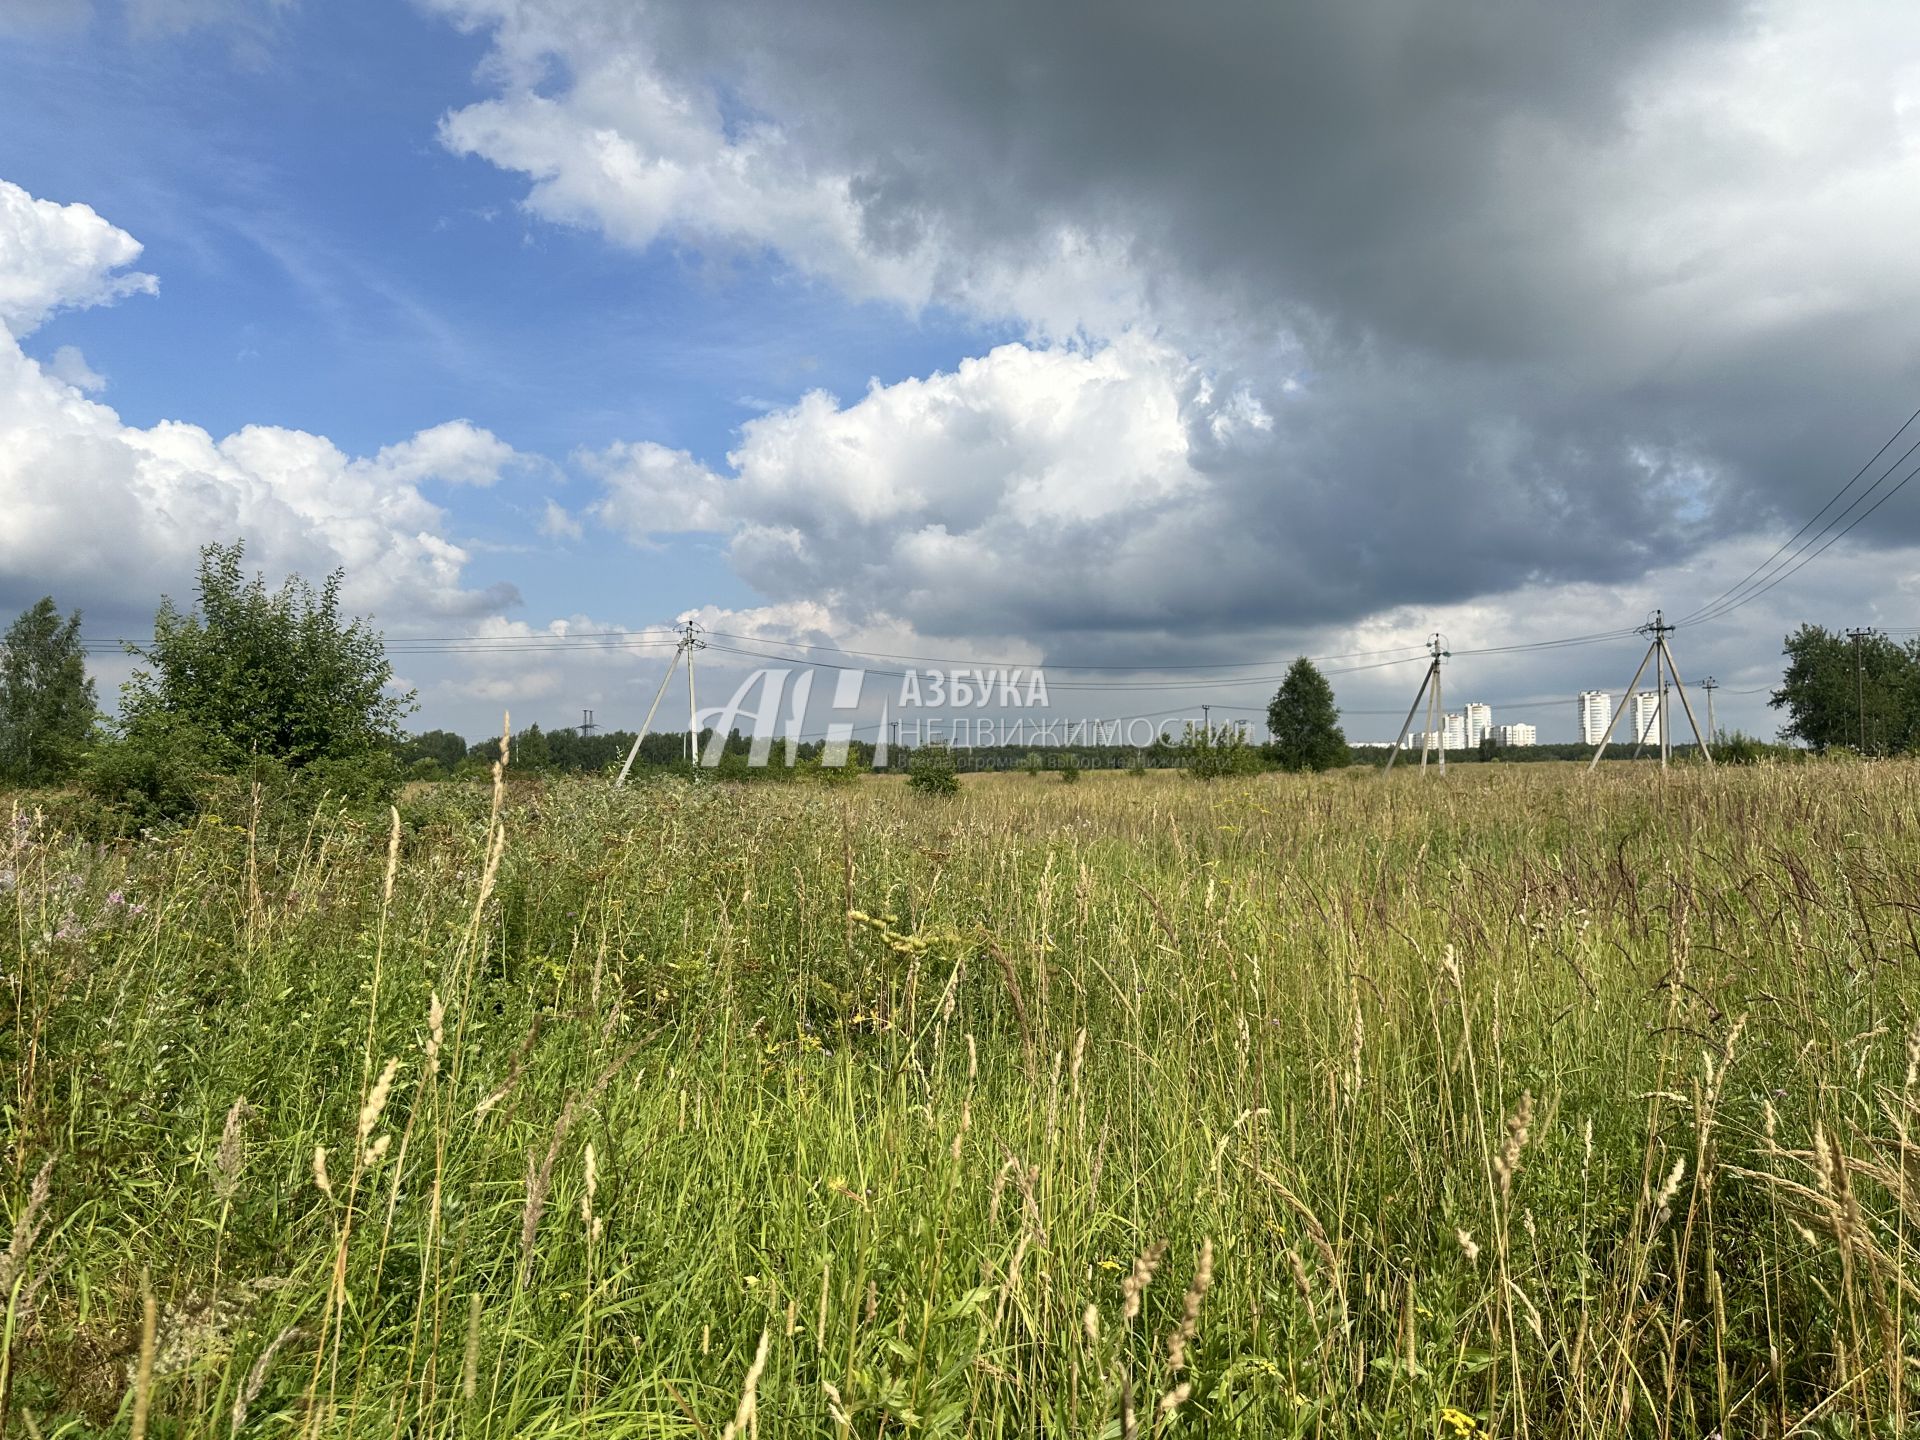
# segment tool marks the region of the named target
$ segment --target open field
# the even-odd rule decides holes
[[[881,779],[856,787],[683,785],[426,788],[403,801],[403,823],[213,824],[121,850],[68,842],[22,807],[0,839],[2,1237],[0,1432],[192,1436],[841,1435],[1683,1436],[1912,1434],[1920,1370],[1920,1107],[1920,768],[1829,764],[1718,773],[1525,767],[1194,783],[1176,776],[976,779],[945,803]]]

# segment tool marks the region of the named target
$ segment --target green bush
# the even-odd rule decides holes
[[[1737,730],[1722,735],[1712,748],[1713,759],[1718,763],[1736,766],[1750,766],[1774,757],[1783,747],[1774,746]]]
[[[341,572],[334,572],[317,591],[295,576],[275,592],[242,571],[243,546],[237,544],[203,549],[194,610],[186,612],[164,597],[154,621],[154,640],[122,691],[120,733],[89,760],[84,777],[100,796],[121,809],[135,826],[229,806],[235,787],[246,792],[252,810],[256,785],[273,802],[309,808],[325,799],[359,808],[386,804],[400,783],[398,722],[412,708],[412,696],[388,693],[392,673],[380,635],[340,615]]]
[[[939,742],[914,749],[909,759],[907,783],[909,788],[923,794],[941,796],[957,794],[960,788],[955,757],[950,747]]]
[[[1199,727],[1189,726],[1183,746],[1187,761],[1185,769],[1189,777],[1205,781],[1256,773],[1263,767],[1259,752],[1245,740],[1237,729],[1219,729],[1210,733]]]
[[[850,748],[844,763],[837,765],[827,765],[823,754],[802,759],[795,768],[796,777],[805,781],[837,787],[856,784],[870,771],[857,748]]]
[[[145,724],[94,746],[80,776],[85,787],[125,819],[125,829],[135,830],[188,817],[198,809],[203,795],[223,770],[227,759],[207,734],[189,718],[161,713],[150,716]]]
[[[1081,767],[1077,756],[1069,753],[1063,756],[1059,770],[1061,781],[1066,784],[1075,784],[1081,779]]]

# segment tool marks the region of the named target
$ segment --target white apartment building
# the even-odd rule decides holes
[[[1537,745],[1537,727],[1529,723],[1512,723],[1492,727],[1496,744],[1502,747],[1523,747]]]
[[[1643,691],[1634,695],[1631,708],[1632,731],[1636,744],[1657,745],[1661,743],[1662,737],[1660,722],[1660,697],[1657,691]]]
[[[1578,728],[1582,744],[1597,745],[1605,735],[1612,717],[1611,696],[1606,692],[1591,690],[1581,692],[1576,701]]]
[[[1449,713],[1445,717],[1442,743],[1448,751],[1469,749],[1467,723],[1465,715],[1458,713]]]
[[[1465,748],[1476,748],[1482,740],[1490,736],[1494,730],[1491,707],[1485,703],[1471,702],[1464,707],[1463,715]]]

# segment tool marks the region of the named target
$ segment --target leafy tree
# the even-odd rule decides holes
[[[1788,715],[1779,736],[1817,750],[1860,747],[1863,707],[1868,753],[1885,754],[1909,750],[1920,744],[1920,641],[1901,646],[1885,636],[1872,635],[1860,642],[1856,660],[1855,643],[1844,634],[1804,624],[1783,643],[1788,665],[1780,687],[1768,702]]]
[[[914,748],[909,758],[907,783],[910,788],[922,794],[942,796],[957,794],[960,788],[955,757],[950,747],[939,742]]]
[[[536,723],[519,732],[513,740],[511,751],[514,768],[527,772],[544,771],[551,768],[551,754],[548,734]]]
[[[399,748],[399,756],[403,762],[411,766],[423,759],[435,762],[444,770],[451,771],[467,754],[468,742],[456,733],[436,728],[408,738]]]
[[[1348,764],[1350,759],[1331,686],[1310,660],[1303,656],[1294,661],[1268,708],[1268,724],[1274,738],[1268,750],[1280,768],[1295,771],[1321,771]]]
[[[139,807],[177,815],[195,777],[249,773],[307,781],[356,798],[373,799],[390,792],[398,771],[393,757],[401,720],[413,707],[413,696],[387,693],[392,674],[379,633],[340,615],[341,572],[332,573],[317,591],[297,576],[270,592],[261,576],[243,576],[243,543],[203,548],[192,612],[164,597],[155,618],[152,646],[135,652],[146,663],[122,686],[121,744],[99,769],[102,786]]]
[[[95,686],[87,675],[79,634],[82,616],[76,611],[64,621],[50,596],[23,612],[0,639],[0,782],[45,783],[60,780],[73,769],[93,731],[97,710]]]

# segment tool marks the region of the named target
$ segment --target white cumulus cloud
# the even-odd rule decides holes
[[[462,579],[468,553],[444,535],[444,514],[419,488],[429,480],[485,485],[521,458],[499,438],[462,420],[436,426],[366,457],[351,456],[323,436],[283,427],[251,425],[221,439],[185,421],[130,427],[112,408],[87,397],[100,381],[77,351],[64,346],[46,368],[24,353],[17,340],[55,309],[103,303],[154,286],[151,276],[123,273],[141,246],[85,205],[52,205],[0,180],[0,359],[0,601],[15,605],[47,592],[92,611],[131,616],[150,609],[159,592],[184,590],[200,547],[213,539],[245,538],[251,560],[271,573],[348,571],[349,600],[356,608],[396,616],[479,614],[512,600],[510,589],[471,590]]]
[[[131,235],[107,222],[86,204],[61,204],[36,198],[11,182],[0,180],[0,325],[16,338],[27,336],[57,310],[103,304],[129,294],[154,292],[158,282],[152,275],[127,270],[144,248]]]

